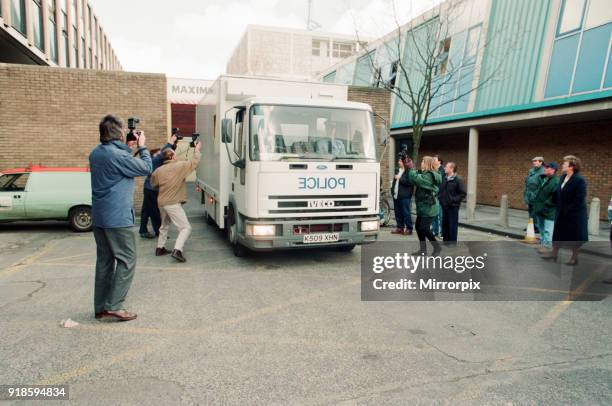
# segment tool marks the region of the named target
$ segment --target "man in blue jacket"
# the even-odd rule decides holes
[[[100,143],[90,154],[89,159],[91,174],[93,231],[97,249],[94,302],[95,319],[133,320],[138,316],[124,309],[123,304],[133,279],[136,263],[136,244],[133,229],[135,216],[133,207],[134,177],[147,176],[152,172],[152,162],[150,154],[145,146],[145,136],[141,131],[137,136],[137,157],[132,155],[132,151],[125,143],[125,133],[122,120],[112,115],[106,115],[99,124]]]

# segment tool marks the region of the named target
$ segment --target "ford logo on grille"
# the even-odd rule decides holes
[[[326,165],[319,165],[318,164],[317,169],[322,170],[324,170],[328,168]]]

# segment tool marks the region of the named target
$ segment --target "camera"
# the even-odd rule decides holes
[[[129,131],[126,137],[126,142],[137,141],[138,137],[134,131],[137,127],[137,123],[138,125],[140,122],[140,118],[131,117],[129,118],[128,119],[128,127]]]
[[[191,143],[190,141],[190,146],[191,148],[195,148],[198,143],[199,143],[198,139],[200,136],[200,134],[198,133],[192,133],[191,137],[192,139]]]
[[[174,128],[172,128],[172,135],[175,136],[176,136],[177,141],[183,140],[184,137],[180,134],[180,128],[176,127]]]

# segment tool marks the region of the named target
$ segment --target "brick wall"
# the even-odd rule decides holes
[[[368,87],[349,86],[348,95],[348,100],[351,101],[366,103],[370,105],[375,113],[381,116],[389,123],[390,115],[390,94],[386,90]],[[381,171],[382,185],[389,185],[393,174],[389,172],[389,167],[388,163],[389,155],[393,153],[390,147],[385,148],[381,145],[377,145],[377,155],[380,159],[381,163]],[[377,141],[379,141],[379,134],[380,128],[384,126],[384,122],[376,116],[375,128]]]
[[[606,120],[541,127],[521,128],[493,131],[482,131],[479,138],[479,161],[477,202],[481,204],[498,205],[502,194],[508,194],[510,206],[514,208],[527,209],[522,200],[524,179],[531,165],[531,158],[538,155],[543,155],[546,161],[554,161],[561,165],[563,156],[572,154],[581,158],[583,165],[582,173],[588,184],[588,202],[595,196],[601,200],[600,219],[607,219],[607,204],[612,194],[612,161],[611,157],[612,145],[612,120]],[[420,156],[439,154],[444,161],[457,161],[460,176],[467,177],[468,133],[455,135],[424,136],[422,142]]]
[[[47,166],[88,166],[88,154],[99,142],[98,123],[103,116],[109,113],[115,114],[127,121],[127,117],[134,116],[141,118],[140,128],[146,133],[148,146],[160,146],[166,141],[168,134],[166,80],[165,75],[56,68],[21,65],[0,64],[0,145],[2,149],[0,156],[0,168],[22,167],[31,163]],[[136,187],[136,206],[140,208],[142,178]]]

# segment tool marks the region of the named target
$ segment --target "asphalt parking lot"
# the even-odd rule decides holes
[[[155,241],[138,239],[139,265],[126,306],[140,315],[136,321],[125,323],[101,323],[93,320],[92,305],[95,250],[92,233],[76,234],[60,223],[0,225],[0,384],[70,384],[70,401],[80,404],[437,404],[612,404],[612,301],[584,302],[361,302],[360,297],[360,249],[347,253],[323,249],[259,254],[237,259],[218,231],[206,225],[196,208],[189,213],[194,231],[184,251],[189,262],[182,264],[153,256]],[[465,240],[499,239],[486,234],[462,229],[459,237]],[[76,328],[61,328],[58,323],[68,317],[80,323]],[[392,239],[385,229],[383,238]]]

